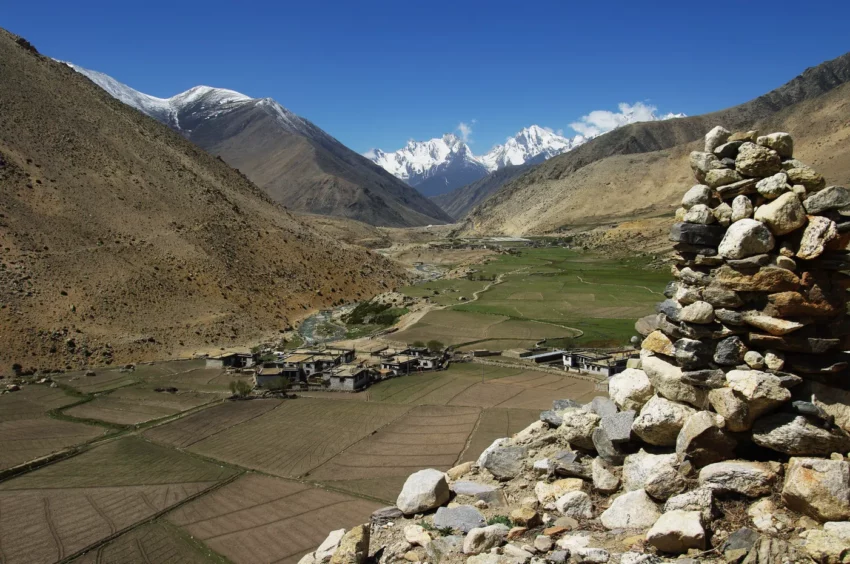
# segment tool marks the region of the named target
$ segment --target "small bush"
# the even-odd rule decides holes
[[[441,341],[437,340],[429,340],[427,343],[427,348],[432,352],[440,352],[444,350],[444,345]]]
[[[246,397],[251,393],[253,389],[252,385],[245,381],[241,380],[234,380],[229,383],[229,388],[232,394],[238,397]]]
[[[496,515],[487,520],[487,525],[493,525],[500,524],[504,525],[508,527],[512,527],[513,523],[509,517],[504,515]]]

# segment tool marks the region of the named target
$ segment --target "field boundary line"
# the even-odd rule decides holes
[[[232,426],[221,429],[211,434],[196,440],[182,447],[167,445],[179,451],[183,451],[196,444],[221,433],[236,428],[257,418],[270,413],[281,407],[286,402],[282,401],[277,405],[268,410],[253,416]],[[152,438],[153,442],[159,442],[154,440]],[[224,401],[229,401],[225,399]]]
[[[244,470],[236,473],[229,477],[187,497],[176,504],[167,507],[143,519],[99,540],[94,543],[79,550],[74,553],[59,559],[57,564],[62,564],[67,563],[80,556],[106,545],[113,540],[139,527],[155,521],[166,514],[178,508],[220,488],[231,483],[244,474]]]
[[[480,358],[473,358],[470,362],[495,366],[517,368],[525,370],[538,371],[575,379],[589,381],[597,383],[601,380],[592,375],[565,371],[546,367],[518,364],[505,361],[496,361]]]
[[[468,435],[464,446],[459,453],[454,462],[453,466],[457,466],[460,462],[462,458],[468,450],[471,444],[473,436],[480,426],[482,418],[484,412],[484,408],[479,408],[478,416],[474,425],[472,429]]]
[[[582,279],[580,275],[576,275],[577,279],[582,283],[594,286],[612,286],[617,287],[638,288],[643,289],[647,291],[652,294],[663,296],[663,293],[654,291],[645,286],[638,286],[617,284],[605,283],[596,283],[588,282]]]

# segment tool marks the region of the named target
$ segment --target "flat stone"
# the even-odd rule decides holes
[[[773,257],[768,254],[760,254],[741,259],[729,259],[724,262],[730,266],[738,270],[756,270],[773,262]]]
[[[754,178],[750,179],[746,179],[718,187],[716,191],[720,198],[724,200],[734,199],[739,196],[753,194],[757,193],[756,192],[757,179]]]
[[[752,370],[731,370],[726,375],[728,386],[737,393],[747,403],[749,416],[755,419],[766,413],[775,409],[790,400],[791,396],[790,392],[782,386],[780,379],[774,375],[764,372]]]
[[[603,416],[600,422],[600,426],[605,432],[612,443],[623,443],[628,442],[631,438],[631,428],[636,416],[636,412],[632,410],[621,412]]]
[[[717,513],[713,490],[707,487],[700,487],[669,498],[666,502],[663,509],[664,513],[675,510],[692,511],[696,511],[700,513],[704,522],[709,523]]]
[[[657,505],[642,488],[624,494],[614,499],[610,506],[600,516],[600,520],[604,527],[610,530],[621,529],[636,529],[645,530],[651,527],[661,515]]]
[[[620,479],[611,471],[611,467],[605,460],[600,457],[593,458],[591,466],[593,487],[602,494],[610,494],[615,492],[619,489],[620,483]]]
[[[739,131],[733,132],[730,136],[728,140],[730,142],[737,141],[742,143],[747,141],[755,143],[760,133],[756,130],[749,130],[747,131]]]
[[[623,466],[623,482],[625,490],[632,491],[640,489],[644,489],[648,478],[654,473],[657,468],[665,465],[674,466],[678,461],[676,454],[651,454],[641,449],[638,453],[627,456]]]
[[[671,229],[670,236],[671,241],[709,247],[716,247],[722,239],[726,229],[717,225],[703,225],[691,223],[680,222],[674,224]]]
[[[389,506],[377,510],[372,513],[370,520],[374,525],[378,526],[386,524],[386,523],[395,521],[403,517],[404,513],[395,506]]]
[[[779,172],[774,175],[760,180],[756,185],[756,189],[758,193],[768,200],[773,200],[791,189],[787,184],[787,175],[783,172]]]
[[[449,500],[450,492],[444,472],[433,469],[425,469],[411,474],[407,479],[398,497],[396,505],[406,516],[427,511],[443,504]]]
[[[758,137],[757,142],[758,144],[773,150],[783,159],[791,158],[793,154],[793,140],[790,134],[783,132],[776,132],[767,135]]]
[[[764,268],[753,274],[748,274],[734,269],[728,266],[722,266],[715,271],[715,282],[718,287],[733,291],[746,292],[774,292],[797,291],[800,287],[800,279],[792,272],[782,268],[770,266]]]
[[[689,163],[694,174],[698,181],[703,182],[705,178],[705,174],[710,170],[724,168],[717,157],[710,152],[704,152],[692,151],[689,156]]]
[[[682,370],[678,367],[655,356],[643,356],[642,361],[642,366],[658,394],[672,401],[689,404],[700,409],[704,408],[708,405],[707,398],[707,391],[685,383],[682,379]]]
[[[807,220],[806,213],[798,196],[792,192],[786,192],[771,202],[760,206],[755,212],[754,219],[767,225],[772,233],[777,236],[785,235],[804,226]]]
[[[816,192],[823,189],[826,183],[824,177],[818,173],[813,169],[809,167],[796,168],[786,169],[786,173],[790,184],[795,185],[802,185],[810,192]]]
[[[725,167],[720,169],[714,169],[707,172],[704,180],[705,184],[712,188],[717,188],[737,182],[745,179],[736,171]]]
[[[490,485],[467,481],[455,481],[450,486],[450,490],[458,495],[463,495],[472,497],[484,493],[489,493],[497,490],[498,488]]]
[[[792,335],[783,336],[768,335],[753,333],[748,334],[748,340],[751,346],[762,348],[770,348],[782,351],[816,354],[823,354],[839,346],[841,341],[838,339],[796,337]]]
[[[618,410],[616,403],[607,397],[601,396],[597,396],[592,399],[590,403],[585,406],[586,410],[599,416],[602,417],[616,414]]]
[[[711,390],[712,389],[723,387],[726,383],[725,374],[722,369],[701,369],[703,370],[682,371],[682,381],[690,385]]]
[[[782,500],[788,508],[809,516],[819,521],[841,521],[850,519],[850,462],[812,458],[790,458],[782,493]]]
[[[772,175],[782,170],[782,165],[780,157],[775,151],[751,142],[745,142],[739,148],[736,158],[736,169],[743,175],[753,177],[764,177]]]
[[[697,301],[682,308],[679,314],[679,320],[682,321],[691,323],[704,324],[714,322],[714,309],[709,303],[702,301]]]
[[[808,224],[803,233],[799,248],[796,254],[797,257],[806,260],[812,260],[822,255],[826,249],[827,244],[839,236],[836,225],[833,221],[825,217],[819,216],[810,216]]]
[[[680,460],[689,460],[695,467],[699,467],[733,458],[737,441],[725,431],[725,419],[720,415],[706,411],[702,411],[689,416],[676,439],[676,452]]]
[[[590,462],[589,458],[572,451],[562,451],[552,457],[552,464],[555,472],[558,476],[583,478],[589,480],[591,476]]]
[[[720,387],[709,392],[709,402],[716,413],[722,416],[725,420],[726,428],[733,432],[744,432],[751,428],[754,417],[750,416],[748,405],[746,401],[739,396],[730,388]]]
[[[561,413],[557,411],[551,410],[547,410],[540,413],[540,421],[547,423],[550,427],[555,428],[559,427],[563,422],[563,418]]]
[[[653,396],[654,390],[648,377],[644,371],[639,369],[628,368],[612,377],[608,381],[608,387],[609,395],[614,402],[623,410],[638,410]]]
[[[592,439],[594,447],[600,457],[613,464],[622,464],[625,457],[630,452],[629,445],[621,443],[614,443],[610,440],[605,431],[600,426],[593,430]]]
[[[685,553],[690,549],[704,550],[707,544],[705,531],[702,525],[700,513],[687,511],[675,510],[662,515],[648,531],[646,537],[647,542],[662,552],[673,554]]]
[[[565,494],[556,500],[555,504],[557,509],[562,515],[579,520],[589,519],[593,518],[592,503],[589,496],[582,491],[574,491]]]
[[[710,153],[715,152],[716,148],[727,142],[731,133],[730,131],[718,125],[711,129],[705,136],[705,152]]]
[[[731,336],[718,342],[713,357],[713,359],[716,364],[724,366],[734,366],[738,365],[742,362],[747,351],[747,348],[738,336]]]
[[[810,196],[803,201],[803,205],[807,213],[811,215],[819,215],[825,212],[850,206],[850,190],[839,186],[830,186],[823,190],[815,193]]]
[[[486,450],[479,459],[478,465],[487,470],[497,478],[502,480],[514,478],[524,470],[528,448],[519,446],[499,446],[488,452]]]
[[[753,426],[753,442],[761,446],[786,454],[800,456],[828,456],[833,452],[850,452],[850,436],[840,431],[833,431],[814,424],[805,416],[788,413],[778,413],[758,419]]]
[[[559,432],[565,441],[571,445],[579,448],[590,449],[594,448],[592,439],[593,431],[599,423],[601,418],[594,413],[577,411],[564,417],[564,421],[559,430]]]
[[[743,528],[732,533],[720,547],[720,551],[728,563],[736,564],[743,560],[751,550],[760,537],[759,533],[747,528]]]
[[[713,152],[721,161],[728,158],[732,159],[734,164],[734,159],[737,155],[739,147],[744,142],[740,141],[733,141],[724,143],[716,147]]]
[[[715,316],[718,308],[736,308],[742,306],[743,302],[739,295],[731,290],[714,285],[710,285],[702,290],[702,299],[712,305],[715,309]]]
[[[805,326],[801,323],[752,312],[747,312],[742,315],[742,319],[745,323],[774,335],[782,336],[798,330]]]
[[[745,461],[726,461],[708,465],[701,469],[699,475],[699,484],[720,493],[735,493],[754,498],[769,495],[778,478],[777,469],[768,463]]]

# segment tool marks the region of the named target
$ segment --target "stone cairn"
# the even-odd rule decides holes
[[[612,563],[633,564],[718,562],[727,564],[850,563],[850,387],[845,289],[850,261],[844,250],[850,240],[850,192],[843,187],[826,187],[822,176],[793,157],[793,143],[789,134],[734,133],[717,126],[705,138],[705,151],[691,153],[690,163],[699,184],[686,192],[671,233],[677,254],[674,277],[656,314],[639,320],[635,327],[644,336],[640,358],[609,381],[609,398],[598,397],[586,405],[560,399],[533,424],[511,437],[496,440],[475,462],[465,462],[445,472],[429,468],[410,475],[395,505],[375,512],[370,523],[334,532],[299,564],[361,564],[366,561],[484,564]]]

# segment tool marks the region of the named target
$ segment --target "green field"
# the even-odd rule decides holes
[[[634,334],[633,326],[636,319],[652,312],[654,304],[663,299],[662,291],[669,278],[668,272],[647,270],[638,259],[617,259],[560,248],[522,249],[518,255],[501,255],[484,264],[476,265],[475,277],[490,278],[501,275],[501,282],[480,293],[478,300],[458,303],[458,295],[471,300],[472,291],[484,288],[489,282],[474,280],[441,280],[403,288],[401,292],[411,296],[430,296],[437,303],[450,306],[449,311],[498,316],[521,321],[537,321],[580,330],[582,335],[569,344],[588,346],[620,346]],[[545,336],[564,337],[555,330]],[[418,328],[415,324],[410,331],[415,332]],[[486,341],[480,347],[487,348]]]

